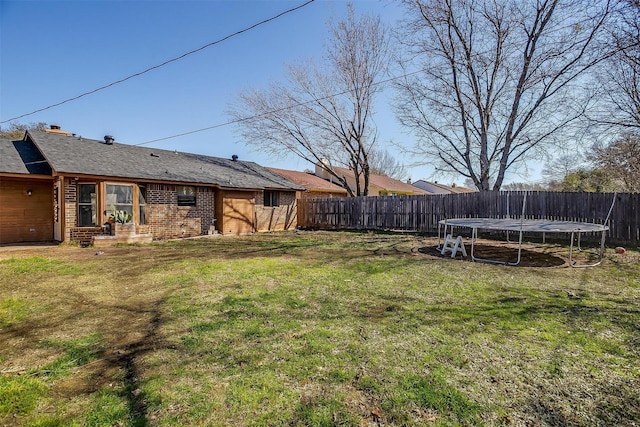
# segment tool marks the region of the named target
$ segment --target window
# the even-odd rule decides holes
[[[178,206],[196,206],[196,188],[192,186],[177,186]]]
[[[114,211],[125,211],[133,217],[133,185],[107,184],[106,187],[106,207],[111,214]]]
[[[146,224],[146,187],[144,186],[139,186],[138,196],[139,218],[139,224],[144,225],[142,224]]]
[[[96,184],[94,183],[86,184],[88,183],[79,183],[77,186],[78,208],[78,226],[83,227],[96,226],[96,214],[97,210],[96,199]]]
[[[269,206],[274,207],[279,206],[279,193],[276,191],[264,191],[264,206]]]

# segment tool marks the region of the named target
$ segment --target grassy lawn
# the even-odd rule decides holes
[[[437,257],[434,238],[398,234],[294,232],[119,247],[103,250],[67,246],[0,253],[0,425],[59,426],[174,426],[179,425],[256,426],[567,425],[638,425],[640,418],[640,254],[635,250],[619,256],[609,249],[602,266],[585,269],[558,267],[509,267]],[[554,247],[548,256],[557,258]]]

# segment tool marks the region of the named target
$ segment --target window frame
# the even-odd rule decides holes
[[[197,207],[197,187],[188,185],[176,185],[177,207]],[[191,196],[180,195],[180,188],[193,188],[193,195]]]
[[[104,193],[105,211],[107,212],[107,216],[109,216],[112,210],[112,206],[116,207],[117,210],[124,210],[131,214],[132,221],[136,220],[135,219],[135,196],[136,184],[132,183],[110,182],[105,182],[104,189]],[[131,187],[130,195],[131,199],[130,203],[118,203],[116,200],[116,203],[109,203],[107,200],[109,194],[116,194],[114,193],[109,193],[109,186]],[[122,207],[131,207],[128,209],[122,209]]]
[[[265,207],[276,207],[280,206],[279,201],[280,192],[276,190],[264,190],[263,193],[263,203]]]
[[[147,203],[146,204],[147,192],[147,186],[143,184],[137,184],[137,190],[138,195],[137,199],[138,209],[138,225],[146,225],[147,213],[146,209]]]
[[[76,192],[77,196],[76,200],[77,204],[77,217],[76,219],[77,227],[96,227],[98,223],[98,184],[95,182],[78,182],[76,185]],[[83,186],[93,186],[93,193],[88,193],[94,195],[89,202],[81,201],[81,194],[80,187]],[[81,213],[81,209],[86,206],[89,206],[91,209],[91,215],[92,223],[87,224],[82,222],[81,221],[83,217]]]

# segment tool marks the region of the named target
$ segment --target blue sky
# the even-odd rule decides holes
[[[219,1],[108,1],[96,0],[74,1],[0,1],[0,122],[87,92],[198,48],[303,3],[305,0]],[[225,112],[237,93],[244,87],[264,87],[270,80],[282,80],[285,65],[307,58],[322,58],[328,20],[344,17],[346,9],[346,1],[317,0],[308,6],[233,38],[133,79],[77,100],[18,120],[22,123],[43,122],[60,124],[62,128],[87,138],[101,139],[106,134],[114,135],[118,142],[136,144],[225,123],[230,119]],[[254,161],[262,165],[298,170],[313,168],[310,164],[296,158],[274,159],[249,149],[236,136],[233,124],[181,137],[153,143],[146,146],[226,157],[236,154],[242,159]],[[375,119],[381,143],[401,162],[411,163],[388,143],[410,141],[410,137],[396,122],[390,107],[391,92],[378,97]],[[386,0],[357,0],[353,2],[356,12],[378,13],[391,26],[402,16],[398,6]],[[410,167],[412,179],[430,178],[433,170],[427,166]]]

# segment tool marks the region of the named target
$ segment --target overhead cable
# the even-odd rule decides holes
[[[139,146],[144,145],[197,133],[234,124],[239,123],[261,117],[298,107],[325,100],[351,92],[354,89],[349,89],[344,91],[318,98],[315,98],[307,101],[289,105],[278,109],[272,110],[259,114],[231,120],[225,122],[202,128],[151,140],[134,144],[131,145]],[[416,71],[393,77],[377,82],[372,83],[372,86],[377,86],[416,74],[423,72],[424,68]]]
[[[28,116],[65,104],[106,89],[154,70],[160,68],[189,56],[234,37],[249,31],[257,27],[275,20],[285,15],[300,9],[315,1],[316,0],[309,0],[304,3],[280,13],[267,19],[261,21],[250,26],[193,50],[148,68],[92,90],[85,92],[81,94],[50,105],[6,120],[0,121],[0,124],[5,123]]]

